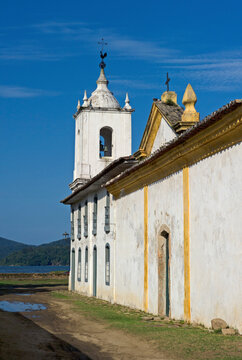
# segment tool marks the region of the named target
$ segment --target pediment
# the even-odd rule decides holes
[[[165,104],[160,101],[155,101],[152,105],[150,113],[138,151],[134,155],[137,159],[141,159],[149,156],[152,152],[156,150],[165,143],[170,140],[177,136],[174,127],[181,118],[183,110],[180,106],[176,105],[177,104],[171,105]]]

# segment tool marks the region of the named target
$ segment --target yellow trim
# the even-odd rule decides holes
[[[191,320],[190,297],[190,244],[189,221],[189,168],[185,167],[183,170],[183,201],[184,223],[184,318],[187,322]]]
[[[231,113],[226,115],[217,122],[204,129],[200,132],[188,139],[183,143],[178,145],[149,162],[142,167],[135,170],[128,175],[107,186],[108,191],[113,194],[116,198],[120,196],[120,191],[124,194],[128,194],[154,182],[164,178],[184,168],[213,155],[242,141],[242,106]]]
[[[144,294],[143,305],[144,311],[148,312],[148,186],[145,186],[144,189]]]
[[[136,158],[141,159],[145,157],[150,155],[154,142],[155,139],[159,128],[162,117],[162,116],[159,110],[155,104],[156,103],[153,103],[146,127],[141,141],[139,149],[134,155]]]

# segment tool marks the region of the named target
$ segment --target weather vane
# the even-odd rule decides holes
[[[100,68],[104,69],[106,65],[104,62],[104,58],[107,57],[107,52],[103,53],[104,47],[104,46],[108,44],[109,43],[105,42],[103,38],[102,38],[100,42],[97,43],[103,46],[102,47],[102,48],[100,52],[100,56],[102,60],[100,64],[99,65]]]
[[[167,79],[165,83],[165,84],[167,87],[167,92],[169,92],[169,85],[170,79],[168,75],[168,71],[167,74]]]

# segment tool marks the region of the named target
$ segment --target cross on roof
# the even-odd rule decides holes
[[[168,75],[168,71],[167,74],[167,79],[165,83],[166,86],[167,84],[167,92],[169,92],[169,85],[170,79]]]
[[[62,234],[65,238],[65,239],[70,235],[66,232]]]

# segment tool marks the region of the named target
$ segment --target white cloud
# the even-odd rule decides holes
[[[58,60],[70,56],[81,56],[84,50],[86,57],[98,49],[98,42],[103,36],[108,43],[108,51],[110,51],[113,57],[123,60],[141,61],[152,64],[153,68],[159,66],[166,70],[172,70],[173,76],[191,81],[193,80],[199,82],[200,88],[205,88],[209,91],[219,89],[223,91],[234,89],[241,89],[242,71],[242,48],[208,53],[202,53],[194,55],[187,55],[184,50],[180,50],[172,48],[166,42],[149,41],[142,39],[136,39],[129,36],[120,35],[114,29],[100,28],[97,23],[92,25],[82,22],[51,21],[27,26],[36,36],[36,32],[43,34],[41,39],[43,46],[36,46],[34,42],[29,44],[24,44],[17,46],[8,46],[0,48],[0,59],[25,60],[36,60],[49,61]],[[118,84],[122,84],[127,87],[139,89],[154,89],[159,87],[154,80],[154,74],[150,74],[149,78],[140,80],[139,79],[129,80],[114,78],[112,82]],[[45,36],[55,45],[49,51],[46,49]],[[71,48],[71,53],[65,50],[70,48],[70,43],[75,44]]]
[[[0,97],[5,98],[30,98],[34,97],[51,96],[57,96],[60,94],[59,92],[51,91],[40,89],[33,89],[24,87],[16,86],[0,85]]]
[[[143,90],[155,89],[159,88],[159,85],[148,81],[143,81],[135,79],[126,79],[115,77],[110,77],[112,85],[121,85],[127,88],[140,89],[140,90],[145,89]]]

